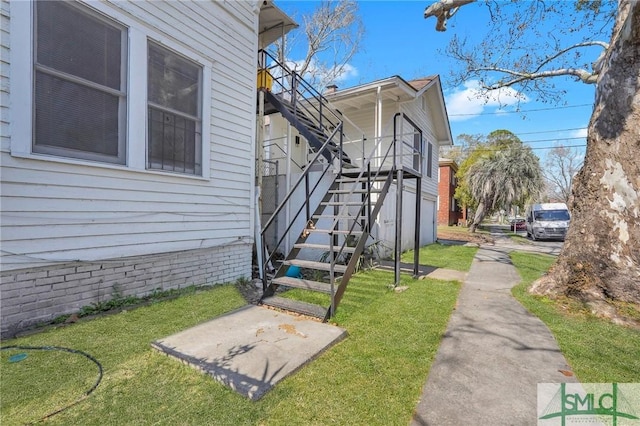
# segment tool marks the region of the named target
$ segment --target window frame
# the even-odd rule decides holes
[[[128,38],[127,60],[126,143],[126,162],[122,164],[104,162],[33,152],[32,147],[34,119],[34,86],[35,82],[34,63],[34,5],[32,1],[19,1],[11,3],[10,14],[10,26],[11,42],[10,49],[11,93],[24,93],[29,95],[11,97],[11,112],[10,129],[11,135],[10,154],[14,157],[107,169],[111,169],[200,180],[209,180],[211,175],[210,157],[211,153],[211,83],[214,61],[201,55],[189,47],[188,41],[181,42],[162,34],[125,13],[116,5],[94,2],[81,2],[84,7],[127,28]],[[201,102],[202,118],[201,129],[202,175],[180,173],[146,168],[148,114],[147,109],[147,39],[152,39],[157,43],[199,64],[202,68],[202,93]]]
[[[32,62],[33,66],[32,99],[32,125],[31,148],[32,153],[53,155],[53,156],[108,163],[126,164],[127,141],[128,69],[128,28],[115,20],[94,11],[88,7],[75,2],[64,2],[65,7],[75,8],[77,11],[120,31],[120,89],[118,90],[90,81],[78,76],[38,63],[37,58],[38,29],[36,23],[37,19],[37,1],[33,1],[32,21],[33,55]],[[74,84],[83,88],[87,88],[118,97],[118,139],[117,148],[118,154],[114,156],[88,151],[36,143],[36,77],[38,73],[47,75]]]
[[[202,146],[203,132],[202,128],[203,104],[203,76],[204,70],[202,65],[154,40],[149,38],[146,45],[147,49],[147,120],[146,167],[149,170],[201,176],[203,167],[202,158],[203,144]],[[161,50],[177,56],[181,59],[190,62],[198,68],[197,116],[193,116],[187,113],[171,107],[164,106],[150,100],[148,92],[149,84],[148,70],[149,64],[150,52],[152,45]],[[149,109],[154,109],[164,114],[170,114],[175,115],[186,120],[192,120],[195,124],[195,132],[194,163],[193,172],[175,170],[175,163],[172,170],[166,169],[162,166],[158,167],[152,167],[152,161],[150,157],[151,150],[150,147],[151,143]]]
[[[428,178],[432,178],[433,176],[433,152],[434,148],[433,144],[429,141],[427,139],[426,144],[426,148],[427,152],[425,157],[427,162],[426,167],[426,174]]]

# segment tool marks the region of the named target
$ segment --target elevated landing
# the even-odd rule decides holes
[[[200,370],[252,400],[257,400],[279,382],[315,358],[324,351],[346,337],[347,333],[344,329],[328,324],[258,306],[250,305],[168,337],[153,342],[152,347],[193,367]]]

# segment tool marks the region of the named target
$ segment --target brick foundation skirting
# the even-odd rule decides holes
[[[111,299],[113,294],[125,296],[145,296],[154,291],[232,282],[242,277],[251,278],[252,244],[235,243],[218,247],[90,262],[75,262],[34,268],[4,271],[0,274],[0,310],[2,338],[7,338],[24,329],[39,323],[50,321],[58,316],[79,311],[82,307]]]

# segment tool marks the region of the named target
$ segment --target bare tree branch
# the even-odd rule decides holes
[[[591,41],[589,42],[579,43],[564,49],[549,56],[538,64],[537,68],[532,72],[521,72],[513,70],[495,67],[480,67],[468,70],[472,72],[493,71],[508,74],[517,77],[509,80],[502,80],[492,85],[483,85],[483,89],[494,90],[503,87],[508,87],[524,81],[565,75],[576,77],[586,84],[596,84],[598,74],[597,70],[589,71],[585,69],[569,68],[563,68],[547,71],[540,71],[540,69],[553,60],[566,53],[572,50],[584,47],[595,46],[601,46],[604,52],[609,47],[608,43],[600,41]]]
[[[439,0],[438,2],[434,3],[425,9],[424,14],[424,19],[434,16],[437,18],[436,31],[446,31],[446,21],[456,13],[461,6],[474,2],[475,0]]]
[[[483,35],[474,33],[473,40],[465,38],[463,31],[457,31],[446,49],[446,54],[460,61],[464,65],[452,71],[452,85],[475,79],[479,80],[483,91],[482,96],[490,96],[489,91],[501,88],[515,86],[518,91],[526,90],[537,94],[539,100],[550,102],[562,100],[564,93],[550,82],[550,77],[568,76],[586,84],[595,84],[600,70],[602,57],[609,46],[606,42],[598,40],[605,37],[604,31],[596,29],[603,19],[608,20],[613,5],[604,2],[598,3],[597,7],[587,2],[546,2],[542,0],[534,0],[526,2],[494,2],[490,0],[438,0],[425,9],[424,18],[433,16],[438,19],[437,30],[444,31],[448,19],[462,7],[471,3],[484,5],[489,12],[491,20]],[[587,61],[588,56],[595,57],[593,48],[599,48],[602,54],[595,60]],[[552,27],[539,25],[542,21],[561,22]],[[570,40],[571,46],[565,47],[560,45],[561,40]]]
[[[306,43],[306,52],[304,58],[293,65],[294,70],[303,76],[314,86],[322,87],[335,81],[348,70],[350,61],[361,48],[361,41],[364,35],[364,26],[358,11],[357,0],[323,0],[317,8],[309,15],[302,16],[303,26],[303,34],[287,36],[287,52],[282,52],[282,43],[277,46],[279,54],[286,58],[290,59],[289,53],[295,43]]]

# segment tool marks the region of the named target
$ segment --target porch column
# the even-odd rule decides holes
[[[414,260],[413,277],[418,279],[419,271],[419,256],[420,242],[421,220],[421,203],[422,199],[421,190],[422,179],[420,176],[416,181],[416,203],[415,210],[414,241]]]
[[[403,171],[400,167],[397,172],[397,182],[396,205],[395,235],[394,272],[394,286],[399,285],[400,281],[401,246],[402,230],[402,213],[403,191]]]

